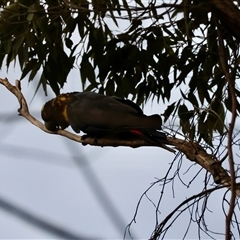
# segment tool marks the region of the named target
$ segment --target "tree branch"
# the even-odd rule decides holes
[[[214,191],[219,189],[222,187],[213,187],[215,188],[208,189],[190,197],[183,201],[171,212],[161,221],[155,229],[151,237],[150,236],[150,240],[155,240],[159,238],[160,234],[164,232],[166,233],[167,229],[168,229],[172,226],[173,222],[178,218],[176,217],[174,218],[168,226],[166,226],[169,221],[173,216],[174,214],[181,215],[185,210],[189,208],[190,204],[191,205],[200,200],[196,200],[196,199],[200,199]],[[188,205],[182,209],[181,209],[184,205]],[[190,203],[191,202],[193,203]]]
[[[47,133],[59,135],[63,136],[77,142],[83,143],[81,144],[85,145],[102,146],[111,146],[115,147],[120,146],[128,146],[134,148],[144,146],[152,146],[151,144],[142,139],[133,139],[129,140],[124,139],[104,138],[97,139],[90,137],[84,138],[78,135],[72,133],[65,130],[57,130],[56,132],[52,132],[46,129],[43,123],[42,123],[31,115],[29,112],[27,103],[21,91],[20,85],[20,81],[16,80],[16,86],[11,85],[6,77],[4,80],[0,78],[0,84],[4,85],[4,86],[16,96],[19,102],[20,106],[18,110],[19,114],[24,117],[33,124],[42,130]],[[189,142],[185,140],[171,137],[167,137],[168,143],[184,154],[189,160],[195,162],[202,167],[212,174],[215,183],[220,184],[231,189],[231,182],[232,180],[227,171],[221,166],[221,162],[213,155],[208,154],[197,142]],[[240,184],[236,184],[236,194],[240,197]],[[173,149],[166,146],[164,148],[169,151],[173,152]]]
[[[43,219],[30,212],[29,212],[21,207],[19,207],[14,204],[9,202],[9,200],[6,200],[1,197],[0,198],[0,207],[9,213],[11,213],[22,220],[27,222],[27,223],[52,234],[61,239],[76,239],[78,240],[95,239],[91,237],[81,236],[77,235],[64,228],[61,226],[54,225],[54,224]]]
[[[218,24],[217,23],[218,29],[217,28],[218,37],[219,51],[220,61],[224,74],[228,83],[228,88],[230,96],[231,94],[232,107],[231,112],[232,114],[228,132],[228,154],[229,166],[231,177],[231,190],[232,188],[231,194],[230,205],[228,214],[226,218],[226,239],[231,239],[231,224],[232,218],[234,211],[236,196],[235,185],[236,187],[236,180],[234,162],[232,146],[233,138],[233,133],[236,119],[237,115],[236,108],[237,110],[237,102],[235,90],[235,82],[229,72],[229,70],[227,62],[227,58],[225,52],[224,45],[221,32],[220,31]]]
[[[239,27],[240,23],[240,12],[239,10],[232,0],[220,0],[222,1],[216,0],[210,0],[212,1],[207,2],[211,4],[212,10],[221,22],[222,24],[226,29],[228,31],[237,39],[240,40],[240,31]]]

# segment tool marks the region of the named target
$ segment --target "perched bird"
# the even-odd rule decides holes
[[[152,144],[162,146],[160,145],[167,142],[166,137],[164,133],[157,131],[161,129],[162,122],[161,117],[157,114],[146,116],[138,105],[131,101],[115,97],[106,96],[101,94],[90,92],[70,92],[72,93],[61,94],[49,101],[45,103],[41,111],[42,118],[45,122],[46,128],[51,131],[55,131],[59,129],[64,129],[70,125],[74,131],[78,133],[82,131],[88,135],[96,137],[102,136],[115,135],[117,136],[122,133],[130,133],[144,139]]]

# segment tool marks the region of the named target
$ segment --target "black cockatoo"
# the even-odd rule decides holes
[[[74,131],[78,133],[82,131],[90,136],[98,137],[112,135],[117,135],[123,133],[130,133],[136,135],[152,144],[161,146],[162,144],[167,143],[166,137],[164,133],[157,131],[161,129],[162,121],[160,116],[156,114],[149,116],[144,115],[140,107],[131,101],[122,99],[115,97],[111,97],[96,93],[90,92],[73,92],[71,93],[61,94],[55,98],[47,102],[43,107],[41,112],[42,118],[45,122],[46,128],[51,131],[55,131],[59,129],[64,129],[70,125]]]

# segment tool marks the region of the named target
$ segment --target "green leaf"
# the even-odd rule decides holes
[[[27,21],[31,22],[33,20],[34,14],[35,13],[28,13],[27,16]]]
[[[128,17],[131,22],[132,20],[132,15],[128,4],[126,0],[122,0],[124,8],[125,8],[128,14]]]
[[[113,80],[108,80],[106,87],[105,86],[106,95],[111,96],[113,96],[115,92],[115,84]]]
[[[71,49],[73,45],[73,41],[69,38],[66,38],[65,41],[66,47],[70,49]]]
[[[144,4],[140,1],[142,0],[135,0],[136,3],[142,7],[144,7]]]
[[[144,101],[145,97],[146,84],[145,80],[144,82],[140,83],[137,88],[137,93],[138,91],[137,98],[137,105],[141,105]]]
[[[178,80],[178,84],[176,86],[178,87],[183,81],[185,84],[185,80],[188,75],[193,69],[193,63],[190,63],[181,67],[180,65],[181,72],[177,78],[176,81],[177,79],[176,84],[177,82]],[[190,84],[190,88],[192,89],[193,87],[192,88]],[[191,82],[190,83],[193,81],[191,79]]]
[[[223,104],[220,102],[218,98],[215,98],[212,102],[210,106],[209,114],[207,119],[209,126],[210,131],[214,131],[215,130],[219,132],[221,134],[223,134],[224,125],[225,117],[225,112]]]
[[[13,40],[9,39],[5,41],[3,41],[3,47],[5,51],[5,54],[9,54],[11,50],[12,45],[12,41]]]
[[[35,66],[36,68],[37,63],[38,65],[38,60],[36,59],[32,59],[31,61],[27,63],[22,72],[21,79],[23,79]]]
[[[183,105],[180,105],[178,109],[178,113],[180,120],[180,124],[182,127],[183,133],[188,134],[190,133],[191,125],[189,120],[193,117],[194,113],[194,111],[189,111],[186,105],[185,104],[181,104]]]
[[[86,88],[83,90],[89,92],[90,92],[90,91],[98,89],[98,85],[97,84],[93,85],[91,84]]]
[[[41,64],[39,61],[33,68],[31,72],[29,77],[29,81],[33,80],[36,75],[38,71],[41,66]]]
[[[19,9],[19,3],[17,2],[15,2],[7,6],[3,9],[1,13],[1,16],[4,20],[4,18],[7,19],[7,17],[12,15],[13,13],[17,13]]]
[[[188,110],[187,106],[185,104],[181,104],[178,109],[178,114],[181,120],[187,120],[185,119],[189,120],[188,119],[187,115],[189,111]]]
[[[92,65],[90,63],[88,59],[88,55],[84,55],[82,59],[81,65],[80,67],[81,77],[83,85],[83,89],[84,89],[86,81],[87,78],[91,84],[96,85],[96,81],[95,81],[96,79],[94,69]]]
[[[164,118],[164,122],[166,122],[175,108],[176,100],[175,102],[168,106],[166,110],[165,110],[163,114]]]
[[[180,60],[178,64],[179,64],[179,67],[181,67],[185,65],[188,61],[192,59],[193,56],[192,49],[190,46],[186,46],[182,51]]]
[[[43,71],[40,78],[40,79],[34,93],[32,98],[30,102],[31,103],[34,98],[35,97],[38,90],[41,85],[42,85],[45,95],[46,97],[47,95],[47,86],[45,77],[43,73]]]
[[[21,45],[18,51],[18,58],[21,70],[22,70],[28,59],[28,51],[26,46],[22,45],[22,47]]]
[[[25,36],[23,35],[19,35],[21,36],[15,37],[17,38],[13,41],[12,48],[14,55],[15,56],[17,55],[20,47],[23,43],[25,39]]]
[[[203,81],[202,82],[200,78],[199,81],[200,82],[202,83],[198,85],[197,84],[197,88],[198,96],[202,104],[205,102],[203,101],[211,102],[211,98],[210,98],[208,90],[209,90],[207,83]]]
[[[199,106],[198,103],[196,96],[191,92],[189,92],[188,95],[187,100],[188,98],[188,100],[194,107],[198,107]]]
[[[190,129],[189,130],[189,138],[192,142],[195,138],[196,134],[196,130],[195,125],[191,125]]]

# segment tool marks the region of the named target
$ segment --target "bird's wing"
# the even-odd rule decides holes
[[[120,102],[129,106],[135,109],[139,114],[143,114],[143,112],[141,108],[136,104],[130,100],[128,99],[124,99],[117,97],[113,96],[115,97],[111,97],[113,98]]]
[[[146,128],[155,129],[161,127],[161,119],[159,115],[155,115],[147,117],[143,113],[139,113],[139,110],[133,107],[129,104],[126,104],[111,97],[105,96],[101,94],[91,93],[85,93],[77,93],[72,102],[68,104],[68,108],[67,110],[68,114],[69,122],[73,129],[77,132],[81,130],[88,133],[93,132],[104,131],[121,131],[135,128],[139,129]]]

